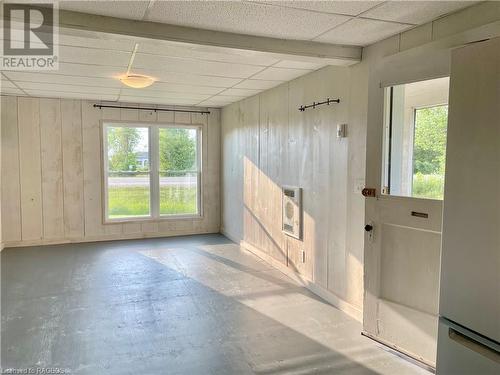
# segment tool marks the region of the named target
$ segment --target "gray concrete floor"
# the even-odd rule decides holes
[[[3,368],[21,368],[40,367],[69,369],[71,374],[218,374],[428,374],[427,372],[385,350],[370,340],[360,335],[361,325],[340,311],[324,302],[276,270],[220,235],[208,235],[172,238],[8,249],[1,252],[1,307],[2,319],[1,363]]]

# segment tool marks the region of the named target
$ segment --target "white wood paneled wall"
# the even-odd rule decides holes
[[[142,110],[106,109],[101,110],[93,107],[94,102],[80,100],[2,96],[2,126],[1,130],[2,178],[1,192],[2,220],[2,239],[6,247],[50,243],[56,243],[164,236],[200,233],[215,233],[219,231],[220,221],[219,172],[220,156],[220,110],[212,109],[210,115],[193,114],[176,112],[158,112]],[[103,224],[102,216],[101,120],[119,120],[203,125],[203,218],[190,220],[165,220],[152,222]]]
[[[222,112],[222,144],[223,156],[222,179],[223,201],[222,229],[225,234],[281,269],[297,275],[313,290],[357,318],[361,318],[363,291],[363,241],[364,199],[357,187],[363,186],[365,149],[367,82],[367,72],[360,68],[354,68],[358,78],[352,79],[353,68],[327,67],[252,97],[225,107]],[[281,188],[284,184],[303,187],[304,227],[303,241],[284,235],[281,230]],[[328,98],[341,98],[341,103],[300,112],[298,106]],[[343,123],[348,123],[348,138],[336,138],[336,126]],[[301,260],[305,250],[305,263]]]

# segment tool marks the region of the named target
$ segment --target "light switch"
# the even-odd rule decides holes
[[[338,124],[337,127],[337,138],[345,138],[347,135],[347,124]]]

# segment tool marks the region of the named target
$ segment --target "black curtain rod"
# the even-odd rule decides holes
[[[111,108],[141,110],[155,111],[155,112],[159,111],[170,112],[196,113],[201,114],[210,114],[210,111],[204,111],[188,110],[174,109],[158,108],[136,107],[124,106],[112,105],[108,105],[94,104],[93,107],[101,109],[104,108]]]
[[[315,108],[318,106],[323,105],[325,104],[330,105],[330,103],[340,103],[340,99],[334,99],[326,98],[328,99],[322,102],[314,102],[310,105],[303,105],[298,108],[300,112],[301,111],[302,112],[309,108]]]

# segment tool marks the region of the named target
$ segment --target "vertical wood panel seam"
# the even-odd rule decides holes
[[[41,212],[41,238],[44,239],[45,237],[45,231],[44,208],[44,202],[43,175],[42,151],[42,143],[41,138],[42,140],[41,129],[41,113],[40,98],[37,98],[38,106],[38,116],[39,138],[38,140],[39,144],[39,153],[40,175],[40,190],[41,194],[40,198]]]
[[[258,98],[258,125],[258,130],[257,134],[258,134],[257,138],[258,142],[257,147],[258,145],[257,160],[257,164],[260,171],[262,172],[261,157],[261,105],[262,95],[259,95]]]
[[[287,154],[288,161],[287,170],[287,174],[291,173],[290,172],[290,163],[289,144],[290,132],[290,82],[286,83],[287,91],[287,97],[286,120],[287,133],[286,144],[286,150],[285,154]],[[290,267],[290,251],[289,244],[290,242],[286,235],[285,237],[286,247],[287,266]],[[284,172],[280,171],[278,178],[280,184],[283,184],[283,173]],[[283,154],[280,152],[279,157],[281,159]],[[304,221],[302,218],[302,228],[304,225]],[[303,205],[301,210],[304,210]],[[283,215],[283,213],[280,214]]]
[[[60,129],[61,135],[60,139],[61,147],[61,166],[62,188],[62,205],[63,213],[62,211],[63,217],[63,232],[65,238],[66,236],[66,224],[65,191],[65,181],[64,174],[65,176],[64,169],[64,151],[63,142],[64,144],[63,135],[63,125],[64,121],[63,116],[61,103],[61,99],[58,99],[58,103],[60,118]]]
[[[85,177],[84,162],[84,158],[83,147],[84,149],[83,140],[83,105],[84,101],[79,99],[80,117],[80,146],[81,144],[80,150],[82,174],[81,173],[82,191],[81,199],[82,209],[82,214],[81,218],[82,222],[82,237],[85,238],[86,234],[86,222],[85,217],[86,219],[85,202]]]
[[[18,97],[16,97],[16,106],[17,110],[16,123],[17,143],[18,143],[17,147],[18,161],[19,168],[18,179],[19,204],[20,230],[20,239],[22,242],[23,238],[23,228],[22,224],[23,220],[23,216],[21,202],[21,174],[20,169],[21,171],[20,152],[20,143],[19,120],[19,106],[20,106]]]
[[[205,114],[207,115],[201,115],[203,119],[202,133],[202,137],[204,136],[203,133],[206,133],[207,139],[207,169],[209,168],[209,164],[210,156],[209,158],[210,147],[208,147],[210,139],[210,133],[208,124],[209,122],[209,114]],[[202,226],[204,227],[208,227],[208,222],[205,218],[205,214],[208,210],[205,208],[208,203],[208,199],[203,199],[203,222]],[[206,179],[204,175],[203,166],[202,168],[201,177],[204,181],[202,183],[202,192],[199,194],[202,198],[206,193],[208,198],[208,190],[205,190],[205,182],[204,182]]]

